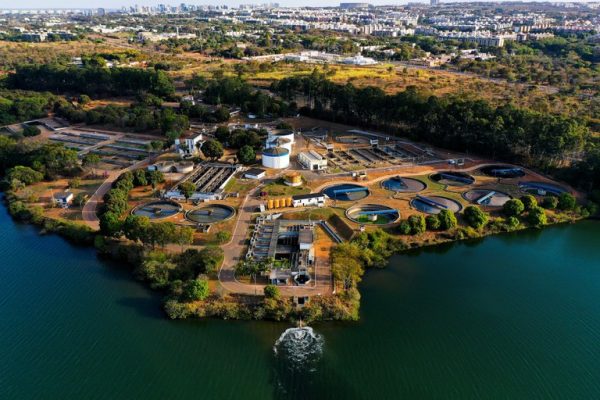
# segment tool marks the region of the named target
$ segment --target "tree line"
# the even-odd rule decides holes
[[[82,93],[91,96],[102,96],[109,95],[113,96],[134,95],[141,92],[147,92],[163,98],[168,98],[174,94],[174,88],[172,80],[164,71],[148,69],[128,68],[105,68],[88,65],[81,67],[71,65],[49,64],[32,64],[17,66],[15,72],[7,77],[8,88],[41,91],[47,91],[55,93]]]
[[[332,121],[382,130],[453,150],[469,152],[538,167],[559,165],[573,153],[583,150],[590,133],[583,123],[573,118],[536,112],[509,104],[499,107],[494,107],[484,100],[472,100],[455,96],[439,97],[426,95],[413,88],[391,95],[376,87],[357,88],[351,84],[335,84],[315,70],[312,75],[303,77],[289,77],[272,84],[272,89],[286,99],[293,100],[302,97],[307,105],[300,110],[305,114]]]

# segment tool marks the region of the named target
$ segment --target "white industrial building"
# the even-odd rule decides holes
[[[277,169],[281,169],[288,168],[290,163],[290,152],[288,149],[280,147],[272,147],[264,150],[262,154],[262,165],[267,168]]]
[[[298,156],[298,161],[305,169],[314,170],[325,170],[327,167],[327,159],[317,152],[313,150],[308,151],[299,153]]]
[[[303,207],[312,206],[323,207],[325,204],[325,195],[321,193],[314,193],[308,194],[296,195],[292,196],[292,203],[293,207]]]
[[[265,177],[267,172],[263,169],[257,168],[251,168],[244,173],[244,178],[250,179],[259,180]]]
[[[190,135],[185,136],[175,139],[175,144],[178,152],[182,155],[193,155],[197,154],[200,148],[201,144],[203,140],[203,133],[195,133]]]

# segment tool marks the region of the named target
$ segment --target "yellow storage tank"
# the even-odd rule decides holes
[[[280,200],[278,199],[274,199],[274,208],[279,208],[280,206]]]
[[[290,197],[291,198],[287,198],[286,201],[286,205],[287,207],[291,207],[292,205],[292,198]]]
[[[269,199],[267,204],[268,208],[268,209],[272,209],[274,207],[274,203],[273,199]]]

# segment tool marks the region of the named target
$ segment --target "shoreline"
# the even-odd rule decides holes
[[[267,298],[262,295],[249,295],[231,294],[227,296],[211,296],[204,301],[187,303],[167,298],[163,306],[167,317],[171,319],[204,318],[287,321],[294,323],[301,320],[308,323],[331,321],[356,321],[360,319],[360,292],[358,287],[353,287],[328,296],[315,296],[308,304],[301,308],[295,307],[290,298]],[[117,262],[126,262],[131,269],[132,279],[137,265],[143,258],[143,251],[138,244],[129,243],[121,239],[108,240],[85,225],[67,221],[59,221],[48,217],[36,215],[29,209],[21,209],[16,213],[12,206],[20,200],[4,192],[2,192],[3,202],[13,220],[40,227],[39,234],[57,234],[73,244],[81,246],[94,247],[98,256],[105,257]],[[387,234],[391,239],[389,246],[393,248],[390,252],[384,255],[384,261],[381,265],[365,266],[363,271],[388,267],[391,258],[411,251],[426,250],[438,246],[476,240],[505,233],[514,233],[529,230],[541,230],[547,227],[569,223],[575,223],[586,219],[600,220],[599,216],[585,217],[572,215],[567,219],[552,221],[541,227],[534,227],[523,224],[512,230],[500,230],[486,229],[482,231],[475,231],[460,227],[436,236],[434,241],[409,241]],[[473,232],[477,235],[451,236],[465,231]],[[146,284],[147,289],[153,289]]]

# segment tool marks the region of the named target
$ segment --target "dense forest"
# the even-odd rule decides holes
[[[79,67],[71,65],[67,66],[54,64],[48,65],[37,65],[18,65],[14,74],[10,74],[7,80],[7,87],[15,89],[46,91],[57,93],[70,93],[85,94],[91,96],[104,96],[108,95],[115,96],[133,95],[143,92],[147,92],[160,97],[167,98],[174,94],[174,88],[172,80],[164,71],[158,70],[130,68],[106,68],[91,66]]]

